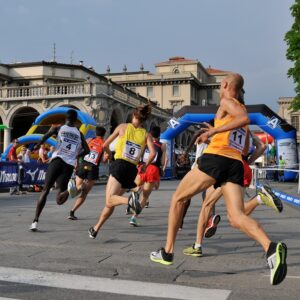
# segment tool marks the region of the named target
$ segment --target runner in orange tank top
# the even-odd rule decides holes
[[[212,185],[221,186],[227,209],[228,218],[232,226],[242,231],[261,245],[266,254],[268,263],[270,268],[270,281],[272,285],[276,285],[283,281],[287,272],[286,257],[287,249],[285,244],[280,242],[276,243],[272,242],[260,225],[253,219],[245,214],[244,210],[243,191],[244,172],[243,167],[241,153],[247,146],[247,131],[246,127],[250,122],[245,107],[236,101],[242,90],[244,81],[241,75],[233,73],[222,80],[220,88],[220,104],[215,117],[215,127],[212,127],[199,136],[197,142],[205,142],[211,137],[213,137],[209,147],[198,162],[198,167],[188,172],[181,181],[173,195],[169,211],[167,241],[165,247],[151,253],[150,258],[152,261],[167,265],[173,264],[174,246],[176,237],[180,224],[183,211],[183,207],[182,203],[211,186]]]

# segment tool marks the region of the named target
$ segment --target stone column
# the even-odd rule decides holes
[[[3,151],[5,151],[6,147],[7,148],[11,141],[11,128],[6,128],[8,129],[4,129],[4,142],[3,147],[4,147]]]

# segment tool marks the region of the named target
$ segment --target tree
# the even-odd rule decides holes
[[[295,89],[296,95],[291,105],[291,109],[296,110],[300,110],[300,0],[295,0],[295,2],[290,8],[291,14],[294,19],[294,22],[290,30],[286,33],[285,38],[288,47],[286,54],[287,59],[293,62],[295,64],[288,71],[288,76],[293,78],[295,85]]]

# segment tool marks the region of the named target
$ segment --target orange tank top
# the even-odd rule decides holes
[[[204,153],[210,154],[214,154],[242,161],[242,154],[248,146],[248,126],[244,126],[244,127],[227,131],[220,133],[215,134],[212,138],[210,143]],[[235,118],[231,116],[227,116],[222,119],[214,119],[214,127],[217,128],[221,126],[225,125],[231,122]]]
[[[90,153],[85,156],[84,159],[84,160],[93,164],[97,166],[100,164],[100,160],[103,152],[103,148],[104,140],[100,137],[96,137],[91,140],[90,140],[88,144],[90,151]]]

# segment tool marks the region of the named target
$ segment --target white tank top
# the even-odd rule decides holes
[[[79,130],[75,127],[71,127],[67,125],[64,125],[59,129],[57,137],[57,145],[56,149],[53,154],[51,160],[52,160],[56,157],[60,157],[63,161],[70,165],[75,166],[77,160],[77,156],[79,151],[81,147],[81,136]]]

